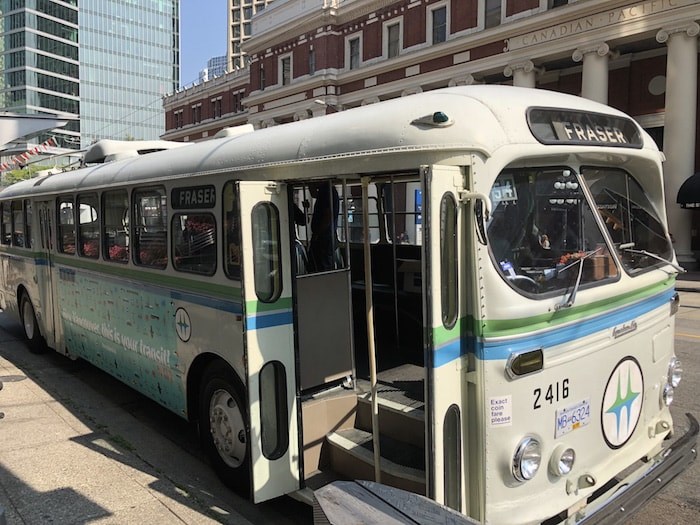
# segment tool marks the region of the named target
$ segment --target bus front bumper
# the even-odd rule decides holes
[[[699,428],[698,421],[688,412],[689,428],[685,434],[676,440],[668,447],[598,497],[566,520],[565,524],[600,524],[617,523],[628,519],[671,482],[688,468],[697,457],[697,439]]]

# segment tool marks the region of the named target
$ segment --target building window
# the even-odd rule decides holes
[[[311,75],[315,74],[316,70],[316,61],[315,52],[312,48],[309,52],[308,59],[309,75]]]
[[[486,0],[485,7],[485,28],[495,27],[501,24],[501,0]]]
[[[401,23],[394,23],[386,27],[386,41],[387,49],[386,53],[388,58],[392,58],[396,57],[400,54],[401,48]]]
[[[184,125],[184,119],[183,110],[176,110],[178,111],[174,111],[174,125],[176,129],[182,128]]]
[[[191,107],[192,113],[192,123],[196,124],[200,122],[201,122],[201,116],[202,118],[201,109],[201,103],[194,105]]]
[[[243,111],[242,101],[243,97],[243,92],[232,92],[232,111],[235,113],[239,113]]]
[[[359,69],[361,60],[360,58],[361,44],[361,38],[358,36],[351,38],[347,40],[347,54],[346,63],[349,70]]]
[[[443,5],[432,10],[431,11],[431,30],[432,38],[431,43],[435,44],[447,41],[447,5]]]
[[[291,85],[292,66],[292,62],[291,55],[284,56],[280,60],[280,77],[282,85]]]
[[[567,5],[568,4],[568,0],[548,0],[548,8],[550,9]]]
[[[218,97],[216,98],[211,100],[212,117],[215,118],[220,118],[222,115],[222,97]]]
[[[259,72],[259,86],[261,91],[265,89],[265,71],[263,66],[261,64]]]

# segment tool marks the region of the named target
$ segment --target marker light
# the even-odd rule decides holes
[[[674,388],[670,384],[666,384],[662,392],[662,400],[664,404],[668,407],[672,404],[674,397]]]
[[[682,378],[683,370],[681,362],[677,357],[673,356],[670,360],[669,365],[667,382],[674,388],[678,387]]]
[[[549,465],[550,472],[554,475],[559,476],[563,476],[568,475],[571,471],[575,462],[576,455],[574,449],[562,446],[558,446],[555,450],[551,457]]]
[[[513,476],[519,481],[527,481],[533,478],[539,469],[541,462],[541,447],[539,442],[535,438],[529,437],[525,437],[519,444],[513,456],[512,469]]]
[[[518,354],[511,354],[511,355],[506,366],[506,370],[511,379],[542,370],[543,366],[543,350],[540,349],[535,350]]]

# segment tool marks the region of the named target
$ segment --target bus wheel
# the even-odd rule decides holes
[[[21,304],[21,310],[22,323],[30,351],[34,353],[42,353],[45,349],[45,342],[39,330],[37,319],[29,296],[26,293],[22,295]]]
[[[222,481],[242,495],[250,497],[250,452],[246,410],[235,386],[235,380],[232,373],[219,363],[212,363],[204,373],[200,395],[199,419],[200,435],[202,446]]]

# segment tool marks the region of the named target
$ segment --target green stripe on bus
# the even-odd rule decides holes
[[[281,310],[288,310],[292,308],[292,297],[282,297],[272,303],[266,303],[261,301],[253,300],[246,302],[246,315],[253,315],[258,313],[262,313]]]

